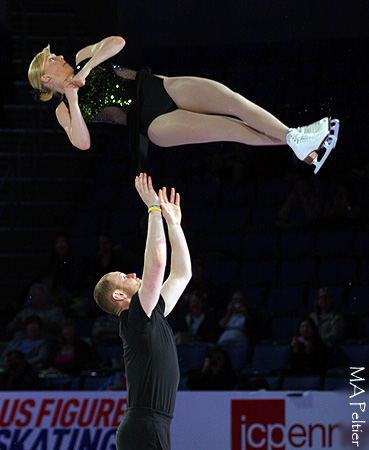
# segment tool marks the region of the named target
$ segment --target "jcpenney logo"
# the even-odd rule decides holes
[[[295,423],[286,427],[286,421],[285,400],[272,400],[232,400],[231,404],[232,426],[232,450],[282,450],[298,448],[311,449],[328,449],[333,448],[334,442],[338,440],[340,436],[339,425],[329,425],[320,423],[310,424]]]

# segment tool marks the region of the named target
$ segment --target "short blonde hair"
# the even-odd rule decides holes
[[[94,289],[93,296],[96,302],[100,307],[104,311],[108,313],[113,314],[115,309],[112,303],[112,294],[116,288],[107,278],[109,274],[105,274],[99,281],[96,285]]]
[[[42,51],[35,55],[33,59],[30,64],[28,72],[28,78],[31,85],[35,90],[36,92],[39,91],[39,99],[45,102],[50,100],[53,96],[53,91],[52,91],[43,85],[41,78],[43,74],[45,62],[47,58],[51,53],[50,49],[50,45],[47,45]]]

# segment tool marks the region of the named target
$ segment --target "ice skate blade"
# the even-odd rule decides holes
[[[334,135],[329,135],[326,139],[321,148],[325,147],[326,150],[321,160],[317,161],[315,160],[311,163],[315,165],[314,174],[317,174],[320,169],[323,165],[327,159],[332,150],[335,148],[337,141],[337,137],[333,134]]]
[[[330,121],[330,128],[331,134],[332,132],[335,138],[336,138],[333,144],[333,148],[335,148],[337,143],[338,137],[339,132],[340,122],[338,119],[334,119]]]

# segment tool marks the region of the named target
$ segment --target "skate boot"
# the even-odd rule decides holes
[[[328,117],[321,119],[321,120],[309,125],[300,127],[297,127],[297,130],[304,133],[315,133],[319,132],[324,129],[329,131],[330,125],[330,119]]]
[[[339,121],[335,119],[331,121],[327,118],[326,118],[307,126],[289,129],[286,139],[288,145],[291,147],[298,158],[306,163],[315,165],[314,173],[316,174],[320,169],[326,160],[333,148],[335,148],[337,142],[339,126]],[[310,156],[312,152],[317,152],[322,149],[318,157],[314,159]]]

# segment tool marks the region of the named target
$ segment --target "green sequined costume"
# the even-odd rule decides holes
[[[91,70],[86,80],[86,84],[78,90],[78,102],[82,115],[86,122],[101,122],[128,125],[129,143],[131,158],[132,175],[136,175],[142,171],[147,171],[148,136],[147,131],[151,122],[158,116],[175,110],[177,106],[165,90],[162,79],[151,74],[149,69],[144,69],[137,72],[106,61]],[[77,72],[86,64],[87,59],[77,66]],[[62,95],[62,99],[68,107],[67,99]]]

